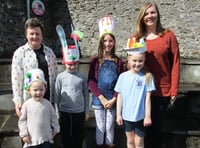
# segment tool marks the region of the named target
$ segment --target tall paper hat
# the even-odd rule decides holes
[[[106,16],[100,19],[98,23],[99,27],[100,38],[103,34],[108,33],[114,34],[115,26],[115,21],[113,17],[109,15],[106,15]]]
[[[47,83],[45,79],[43,71],[40,69],[32,69],[28,71],[27,71],[25,75],[25,84],[24,88],[25,90],[29,90],[30,85],[35,81],[42,81],[46,86]]]
[[[77,41],[75,37],[73,38],[74,40],[74,45],[67,45],[66,39],[65,36],[64,29],[59,28],[62,30],[62,35],[65,37],[61,38],[61,44],[63,39],[65,44],[62,47],[62,51],[63,59],[62,63],[65,64],[71,64],[75,63],[79,61],[79,55],[80,57],[79,49]],[[73,27],[71,24],[72,33],[70,33],[74,36],[75,36],[75,32]]]
[[[137,41],[135,37],[131,37],[133,38],[128,39],[127,43],[127,47],[125,49],[129,55],[136,53],[142,53],[146,52],[147,48],[146,50],[146,44],[143,38],[141,38],[138,40]]]

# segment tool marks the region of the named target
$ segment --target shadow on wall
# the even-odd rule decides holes
[[[45,12],[41,15],[37,15],[33,12],[32,7],[32,2],[34,1],[29,0],[23,1],[25,0],[20,0],[16,1],[5,1],[1,2],[0,9],[2,10],[0,18],[1,19],[0,30],[1,34],[0,35],[0,58],[12,58],[13,52],[20,46],[24,44],[25,44],[26,40],[24,34],[24,24],[27,19],[28,16],[27,1],[31,1],[29,6],[30,10],[30,17],[37,17],[41,19],[44,23],[45,27],[44,32],[44,43],[53,49],[57,57],[61,57],[61,46],[60,42],[56,33],[56,25],[58,24],[62,25],[65,31],[67,40],[69,40],[69,34],[71,33],[71,29],[70,25],[72,24],[72,21],[70,13],[68,8],[68,4],[66,0],[43,0],[42,3],[43,3],[45,8]]]

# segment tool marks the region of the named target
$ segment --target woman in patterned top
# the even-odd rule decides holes
[[[15,109],[18,116],[20,117],[21,113],[20,110],[24,101],[25,101],[30,97],[27,92],[27,91],[23,89],[24,85],[24,81],[25,73],[29,70],[35,68],[40,68],[44,72],[46,81],[47,81],[47,90],[44,97],[45,98],[49,100],[52,100],[53,95],[54,85],[57,74],[57,68],[56,57],[52,49],[42,43],[43,37],[43,31],[44,27],[41,21],[37,18],[29,18],[25,23],[25,34],[27,41],[27,43],[18,48],[14,53],[12,61],[11,73],[12,79],[13,101],[15,104]]]

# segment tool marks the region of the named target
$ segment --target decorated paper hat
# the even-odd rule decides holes
[[[24,88],[25,90],[29,90],[30,85],[35,81],[42,81],[46,86],[46,82],[43,71],[40,69],[32,69],[28,71],[27,71],[25,75],[25,84]]]
[[[84,35],[81,31],[77,30],[75,30],[73,34],[72,32],[70,35],[70,38],[73,39],[75,38],[76,40],[81,42],[83,39]]]
[[[71,24],[71,28],[72,32],[71,34],[74,36],[73,40],[74,38],[74,44],[72,45],[68,45],[65,49],[64,47],[62,51],[63,53],[63,64],[71,64],[75,63],[79,61],[79,55],[80,57],[79,50],[79,49],[77,41],[75,37],[75,33],[73,26]]]
[[[99,28],[100,38],[103,34],[108,33],[114,34],[115,26],[115,21],[113,17],[109,15],[106,15],[106,16],[100,19],[98,25],[99,23]]]
[[[143,38],[141,38],[138,40],[135,39],[135,37],[131,37],[133,38],[128,39],[127,43],[127,47],[125,49],[129,55],[136,53],[142,53],[146,52],[147,48],[146,50],[146,44]]]
[[[68,47],[65,51],[63,48],[63,64],[71,64],[75,63],[79,61],[79,50],[77,46],[75,45],[68,45]]]

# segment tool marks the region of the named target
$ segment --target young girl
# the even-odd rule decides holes
[[[88,82],[89,89],[91,90],[92,96],[92,106],[94,110],[96,122],[96,141],[97,147],[103,147],[101,148],[108,147],[113,147],[114,133],[115,110],[115,105],[117,94],[114,90],[115,84],[119,75],[124,69],[122,60],[115,55],[115,37],[112,33],[114,28],[114,19],[110,16],[106,16],[99,21],[100,39],[98,51],[98,56],[94,56],[91,60],[89,69]],[[104,145],[105,142],[105,146]]]
[[[128,55],[127,58],[127,65],[129,70],[121,74],[116,84],[115,89],[118,93],[117,104],[117,120],[118,125],[124,124],[127,140],[127,148],[144,148],[144,134],[145,126],[151,126],[151,101],[150,99],[151,91],[155,90],[153,78],[151,74],[144,69],[145,59],[145,52],[146,50],[145,43],[141,38],[140,42],[135,42],[135,39],[131,39],[127,42],[130,46],[127,50]]]
[[[21,115],[18,122],[19,130],[19,134],[22,138],[23,142],[25,143],[23,147],[24,148],[50,148],[51,144],[49,143],[53,143],[53,139],[55,135],[59,132],[59,126],[57,117],[55,112],[54,109],[51,104],[48,100],[43,98],[44,95],[47,87],[43,72],[39,69],[32,69],[26,73],[25,88],[31,94],[32,98],[28,99],[22,106]]]

